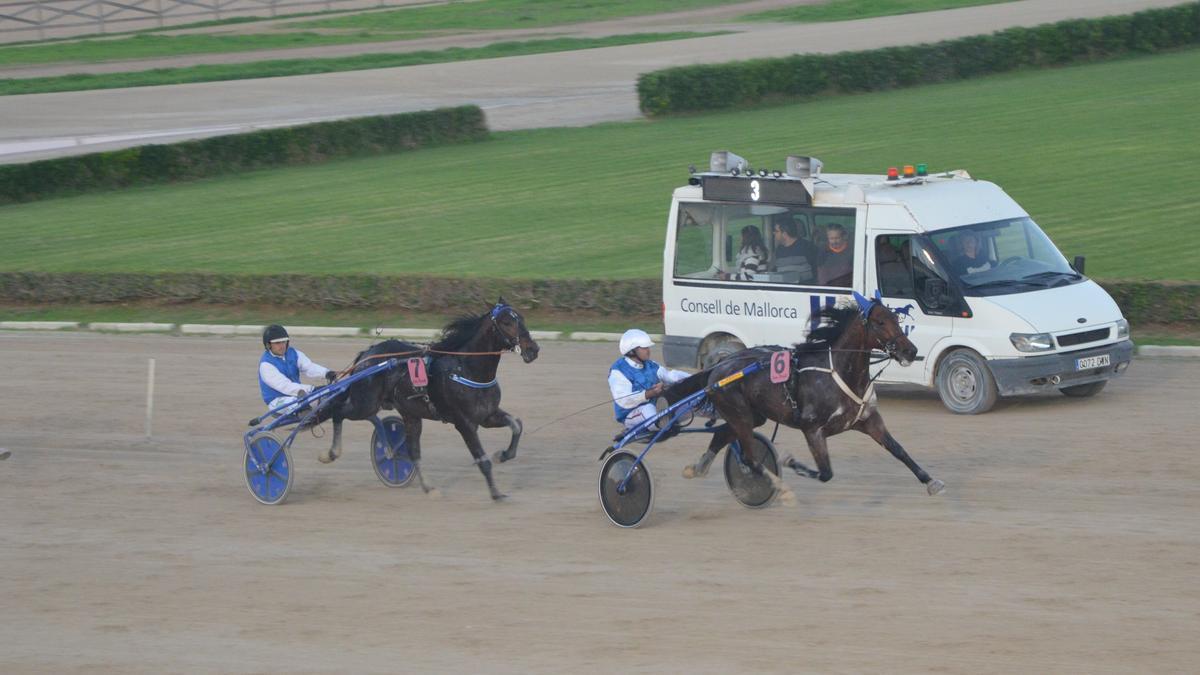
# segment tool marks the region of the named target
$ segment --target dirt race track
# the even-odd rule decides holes
[[[791,476],[798,503],[755,512],[741,507],[729,496],[717,466],[703,481],[684,481],[679,470],[699,453],[701,440],[683,436],[650,452],[657,502],[648,527],[627,532],[609,524],[596,500],[597,457],[615,428],[604,406],[526,436],[517,461],[498,467],[498,483],[511,499],[494,505],[457,434],[439,423],[426,426],[424,468],[441,497],[382,486],[369,467],[367,423],[349,424],[346,455],[329,467],[314,458],[327,439],[300,438],[293,450],[297,477],[287,504],[262,507],[247,493],[240,470],[242,423],[260,410],[253,374],[259,349],[255,339],[0,333],[0,444],[14,453],[0,468],[0,673],[691,672],[1038,672],[1196,672],[1200,629],[1200,469],[1196,466],[1200,361],[1142,359],[1097,398],[1080,401],[1053,395],[1005,403],[985,417],[955,417],[929,394],[885,394],[881,406],[894,434],[923,466],[949,487],[932,498],[901,464],[857,433],[831,441],[835,478],[827,485]],[[549,342],[533,365],[506,357],[500,373],[507,408],[524,419],[527,431],[606,398],[604,375],[614,346]],[[365,340],[303,339],[296,345],[327,366],[344,366]],[[147,358],[158,361],[154,439],[142,439]],[[490,450],[502,447],[507,431],[488,431],[483,438]],[[803,443],[797,432],[781,432],[781,451]]]

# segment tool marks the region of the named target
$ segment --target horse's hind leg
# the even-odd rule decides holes
[[[494,500],[506,499],[505,495],[496,488],[492,473],[492,462],[487,456],[479,440],[476,424],[464,421],[455,422],[455,426],[462,437],[487,483],[491,495]]]
[[[322,463],[330,463],[337,459],[342,453],[342,431],[343,419],[339,417],[333,417],[333,430],[331,447],[318,455],[318,460]]]
[[[904,463],[921,483],[926,486],[929,495],[935,495],[943,491],[945,486],[942,481],[934,479],[921,468],[907,453],[888,431],[881,417],[877,411],[873,411],[870,415],[860,423],[856,424],[854,428],[868,435],[887,450],[897,459]]]
[[[693,464],[685,466],[682,473],[684,478],[689,479],[705,476],[719,451],[727,445],[732,438],[733,434],[728,424],[724,424],[713,433],[709,446],[701,457]]]
[[[515,458],[519,442],[522,435],[523,427],[521,420],[498,408],[493,414],[481,421],[481,426],[488,428],[495,428],[507,426],[512,430],[512,436],[508,448],[493,454],[492,459],[497,463],[503,463]]]
[[[414,465],[414,472],[424,493],[428,494],[434,491],[425,481],[420,466],[420,440],[422,428],[422,419],[417,417],[402,416],[405,425],[406,447],[408,454]]]

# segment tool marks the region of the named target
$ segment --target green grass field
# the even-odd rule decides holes
[[[710,150],[732,149],[761,167],[782,168],[785,155],[811,153],[825,160],[826,172],[881,172],[891,164],[925,162],[935,171],[960,167],[1000,184],[1032,214],[1068,256],[1087,254],[1089,275],[1109,279],[1200,280],[1200,249],[1191,233],[1199,188],[1192,142],[1200,110],[1200,50],[1057,70],[1010,74],[966,82],[720,114],[583,128],[497,133],[490,142],[308,167],[257,172],[198,182],[0,207],[0,269],[59,271],[172,271],[421,274],[524,278],[655,278],[660,274],[662,239],[672,189],[686,181],[688,163],[705,166]]]
[[[330,17],[268,27],[258,32],[178,34],[141,33],[127,36],[0,45],[0,68],[18,66],[76,62],[87,63],[160,58],[196,54],[229,53],[360,43],[407,40],[443,34],[485,30],[545,27],[661,13],[663,5],[652,0],[607,0],[603,2],[581,2],[573,0],[478,0],[440,5],[345,15],[341,11]],[[680,11],[724,4],[737,4],[731,0],[675,0],[670,11]],[[469,58],[491,58],[486,54]]]
[[[10,95],[117,88],[276,77],[418,65],[585,49],[699,37],[719,33],[639,33],[598,38],[564,38],[496,43],[478,48],[449,48],[445,50],[371,54],[331,58],[273,60],[101,74],[81,74],[36,78],[0,79],[0,95]]]
[[[658,0],[459,0],[446,3],[320,19],[292,24],[299,28],[393,30],[425,32],[444,31],[521,29],[582,23],[689,10],[721,5],[737,4],[748,0],[674,0],[668,5]]]
[[[884,2],[877,0],[829,0],[820,4],[804,5],[739,16],[739,20],[809,22],[824,22],[839,21],[950,9],[973,6],[1011,2],[1015,0],[888,0]]]

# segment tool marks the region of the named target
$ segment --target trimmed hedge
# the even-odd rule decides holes
[[[297,275],[252,276],[187,273],[171,274],[28,273],[2,272],[0,276],[0,297],[6,302],[36,304],[94,304],[132,302],[155,302],[167,304],[264,305],[340,308],[384,308],[443,314],[449,311],[467,311],[495,301],[499,294],[518,308],[645,317],[661,315],[661,282],[657,279],[611,280],[520,280],[363,276],[320,277]],[[1200,284],[1168,284],[1148,282],[1100,282],[1133,324],[1200,324]]]
[[[265,305],[336,308],[392,308],[417,312],[443,313],[471,309],[495,302],[499,294],[519,309],[548,309],[558,311],[584,311],[605,314],[657,314],[661,312],[661,280],[517,280],[420,277],[267,275],[261,276],[184,273],[153,274],[0,272],[0,298],[7,302],[48,305],[135,302],[157,302],[169,304],[197,303],[219,305]]]
[[[1200,1],[1172,7],[1148,10],[1125,16],[1072,20],[1026,28],[1022,27],[936,43],[825,55],[810,54],[709,65],[685,66],[641,74],[637,86],[641,110],[650,116],[753,105],[765,101],[884,90],[964,79],[1025,68],[1039,68],[1108,59],[1133,54],[1144,54],[1200,45]]]
[[[166,145],[148,145],[113,151],[45,160],[25,164],[0,166],[0,204],[31,201],[57,196],[151,184],[177,182],[269,167],[313,164],[335,159],[399,152],[444,144],[484,140],[490,137],[482,110],[474,105],[410,113],[332,121],[211,138]]]

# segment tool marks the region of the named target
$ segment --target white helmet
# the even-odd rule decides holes
[[[622,336],[619,343],[619,347],[622,355],[625,355],[634,349],[640,347],[651,348],[653,344],[652,340],[646,332],[640,329],[628,329]]]

